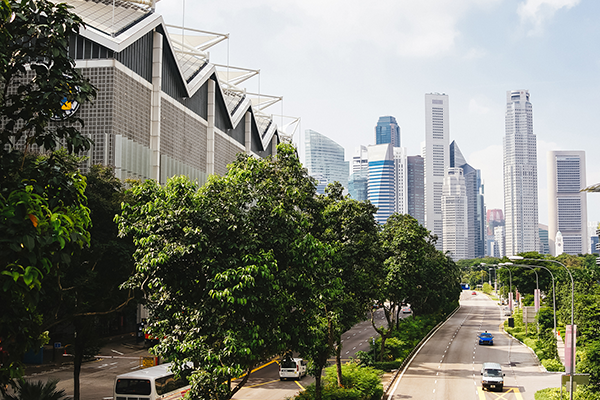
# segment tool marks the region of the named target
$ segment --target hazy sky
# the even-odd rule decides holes
[[[203,1],[161,0],[156,7],[167,23],[232,35],[229,40],[210,50],[212,62],[262,70],[260,76],[244,83],[248,91],[283,96],[285,101],[268,109],[269,113],[301,117],[300,132],[293,137],[296,143],[304,141],[304,130],[311,129],[323,133],[346,148],[346,159],[351,159],[356,146],[374,144],[374,128],[379,116],[394,115],[401,127],[401,143],[411,155],[419,154],[425,128],[424,93],[439,92],[449,95],[450,141],[455,140],[469,163],[482,171],[485,187],[485,201],[488,209],[503,208],[502,151],[506,90],[526,89],[530,92],[538,150],[539,222],[548,224],[546,160],[548,150],[586,150],[587,185],[600,182],[600,4],[598,0],[390,0],[368,1],[346,0],[233,0]],[[600,193],[588,195],[588,220],[600,222]],[[274,119],[281,126],[286,120]]]

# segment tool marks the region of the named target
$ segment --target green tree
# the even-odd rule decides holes
[[[343,195],[343,187],[337,182],[326,187],[326,194],[319,198],[324,204],[322,216],[319,225],[315,230],[317,238],[326,245],[332,248],[331,257],[322,266],[330,268],[323,271],[321,287],[314,295],[313,303],[307,309],[307,329],[297,350],[305,357],[312,361],[311,375],[315,376],[315,398],[320,399],[322,394],[321,375],[329,357],[335,353],[337,369],[338,385],[342,385],[342,370],[341,366],[342,334],[364,318],[375,296],[375,289],[378,282],[378,273],[381,269],[381,254],[378,233],[379,228],[374,216],[376,209],[370,202],[359,202]]]
[[[42,316],[38,307],[43,286],[70,263],[72,254],[80,247],[89,243],[89,233],[86,229],[90,225],[89,211],[85,205],[84,193],[86,185],[84,177],[73,171],[72,162],[64,152],[56,152],[48,156],[36,158],[30,156],[23,159],[3,154],[2,161],[9,166],[2,170],[2,178],[0,182],[0,239],[2,243],[0,250],[0,302],[3,306],[3,311],[0,315],[0,339],[3,350],[3,361],[0,370],[0,387],[3,387],[22,375],[21,358],[28,349],[39,349],[47,335],[42,335]],[[24,165],[19,169],[10,162]]]
[[[0,390],[22,375],[20,360],[26,350],[40,346],[44,337],[40,331],[42,320],[37,308],[43,280],[55,274],[60,266],[67,265],[74,250],[88,243],[89,237],[87,230],[90,220],[84,197],[85,181],[81,175],[73,172],[63,154],[54,154],[38,159],[29,155],[33,146],[42,146],[45,152],[54,151],[60,142],[73,152],[88,149],[91,142],[78,131],[81,121],[75,118],[72,124],[53,124],[50,120],[62,115],[62,110],[77,102],[81,104],[95,96],[95,89],[81,77],[67,51],[69,37],[77,33],[81,24],[81,19],[69,11],[66,5],[43,0],[14,0],[1,2],[0,45],[0,242],[0,303],[4,306],[0,319],[0,340],[3,351],[3,361],[0,370]]]
[[[144,292],[150,316],[148,332],[161,340],[151,351],[174,363],[176,370],[191,369],[192,395],[204,398],[230,399],[246,382],[249,372],[260,362],[278,354],[282,354],[298,345],[295,341],[307,327],[303,323],[314,296],[322,280],[323,260],[329,260],[331,249],[321,244],[311,233],[315,220],[321,213],[321,204],[316,197],[316,185],[299,162],[294,147],[279,144],[277,156],[261,159],[240,154],[223,177],[214,176],[201,188],[182,177],[171,178],[164,188],[151,180],[133,187],[131,204],[125,204],[118,221],[121,234],[132,234],[135,246],[136,272],[127,283],[126,287],[139,288]],[[232,388],[231,380],[244,374],[242,381]]]
[[[70,337],[63,337],[62,342],[71,342],[74,366],[74,400],[80,399],[80,390],[79,377],[84,355],[96,354],[98,347],[100,324],[107,324],[114,313],[123,310],[133,298],[133,290],[119,290],[120,285],[135,271],[132,256],[134,249],[130,238],[118,238],[118,226],[114,221],[115,216],[121,211],[121,202],[126,201],[124,185],[114,174],[112,168],[95,164],[85,176],[87,184],[85,193],[88,200],[92,225],[90,229],[90,245],[75,252],[70,263],[61,268],[56,276],[51,277],[46,287],[44,299],[40,308],[43,313],[43,328],[53,333],[59,329],[69,332]]]

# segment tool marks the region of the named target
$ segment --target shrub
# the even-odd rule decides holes
[[[400,368],[401,364],[402,364],[403,360],[395,360],[397,361],[378,362],[374,362],[372,365],[373,368],[387,372]]]
[[[560,361],[555,359],[544,359],[540,361],[544,367],[547,371],[565,371],[564,367]]]
[[[342,365],[342,387],[337,387],[337,377],[336,366],[332,366],[325,369],[325,376],[323,379],[322,396],[322,400],[380,400],[383,394],[383,386],[381,382],[382,371],[370,367],[362,366],[352,362],[347,364]],[[301,400],[313,400],[315,397],[315,384],[310,384],[305,391],[298,394],[294,399]]]
[[[600,400],[600,392],[596,392],[592,389],[591,385],[587,385],[583,386],[578,386],[574,394],[574,400]],[[561,400],[559,388],[547,388],[536,392],[534,396],[535,400]],[[562,396],[562,400],[569,399],[569,394],[563,387]]]

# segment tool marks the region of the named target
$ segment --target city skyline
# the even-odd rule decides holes
[[[402,146],[407,147],[409,155],[420,154],[420,145],[425,135],[422,95],[433,91],[444,92],[453,98],[450,113],[450,140],[457,140],[470,164],[481,170],[486,190],[486,206],[490,209],[503,208],[502,175],[502,138],[504,134],[505,91],[515,89],[529,89],[535,104],[534,128],[537,135],[539,156],[551,150],[582,150],[600,143],[600,134],[590,111],[597,107],[600,84],[597,74],[600,56],[589,50],[600,38],[596,25],[600,10],[600,2],[569,0],[508,1],[492,0],[485,2],[472,0],[416,2],[383,2],[371,5],[335,1],[323,3],[291,0],[284,4],[270,0],[247,2],[231,0],[210,4],[184,3],[180,0],[161,0],[156,6],[168,23],[230,34],[230,42],[211,49],[211,61],[261,69],[261,76],[244,83],[249,91],[284,96],[284,103],[270,107],[269,113],[301,117],[301,127],[294,137],[294,143],[304,143],[303,130],[310,128],[327,135],[345,148],[349,160],[356,146],[373,144],[373,124],[381,115],[395,115],[402,132]],[[539,223],[547,223],[546,163],[544,157],[538,157]],[[587,157],[587,185],[600,182],[600,159]],[[600,195],[588,194],[588,220],[600,221]],[[380,24],[381,15],[399,22],[395,24]],[[286,123],[274,117],[279,126]]]

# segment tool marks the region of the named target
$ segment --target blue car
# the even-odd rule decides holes
[[[490,333],[485,332],[483,333],[482,333],[478,336],[479,340],[479,345],[493,345],[493,335]]]

